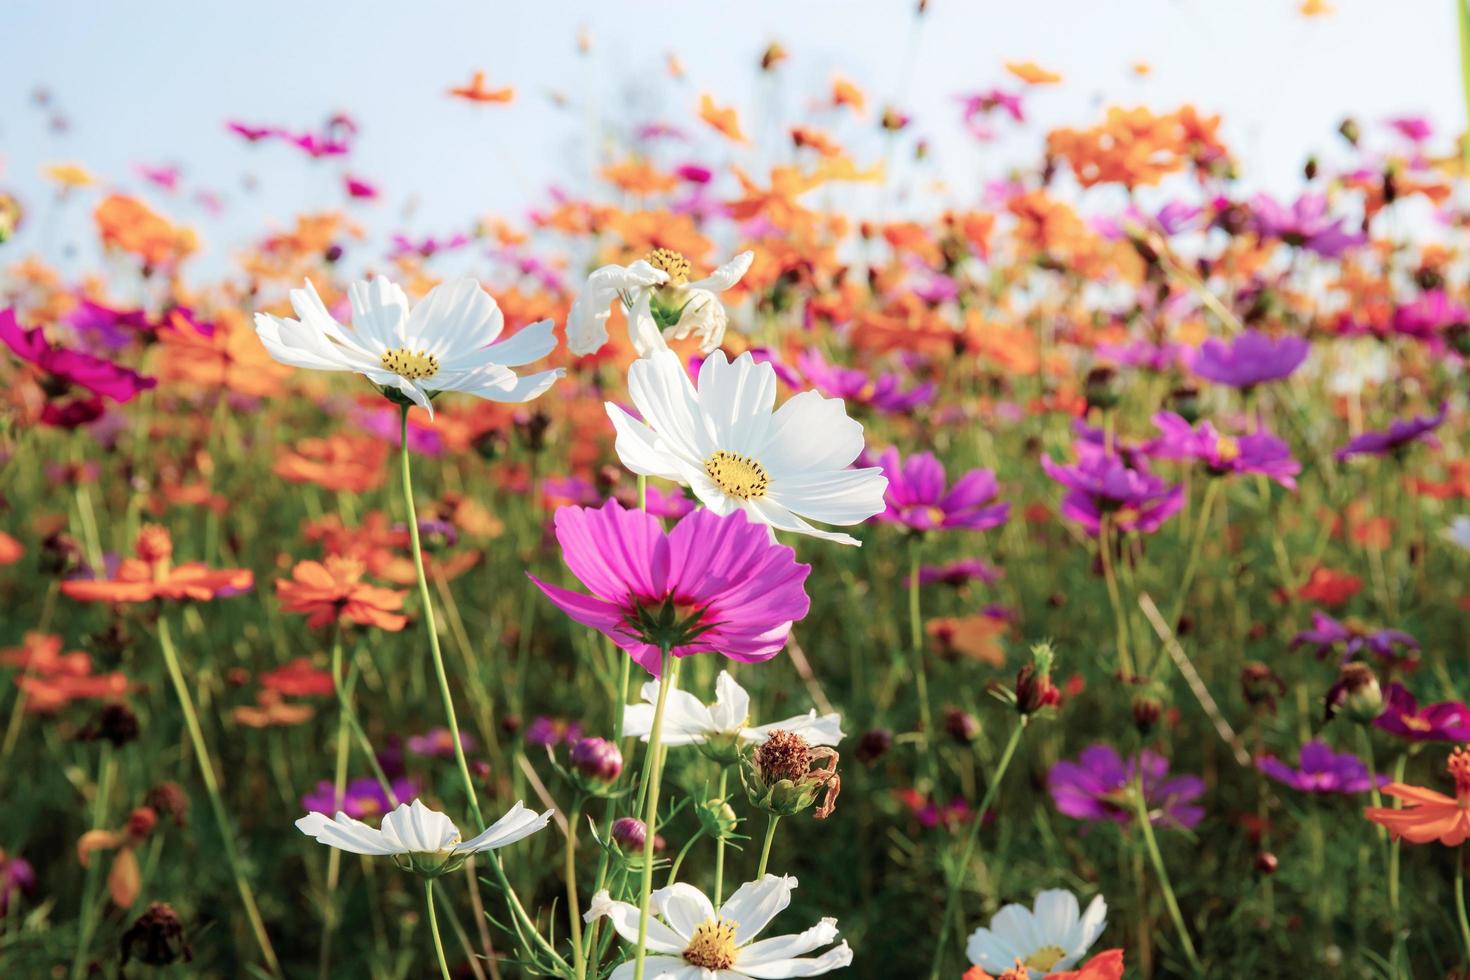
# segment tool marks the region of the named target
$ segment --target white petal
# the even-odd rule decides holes
[[[402,853],[400,849],[386,840],[381,832],[339,811],[334,820],[329,820],[324,813],[312,812],[297,820],[294,825],[303,833],[329,846],[353,853],[378,856]]]
[[[849,466],[863,449],[864,443],[862,425],[846,415],[843,400],[835,398],[827,398],[814,391],[805,391],[791,397],[776,411],[769,428],[768,444],[759,448],[759,458],[773,478],[806,472],[840,470]]]
[[[789,905],[791,892],[797,885],[797,878],[790,876],[777,876],[768,874],[758,881],[743,884],[720,908],[720,918],[737,923],[736,946],[744,946],[769,924],[772,919]]]
[[[275,360],[294,367],[317,370],[336,371],[361,371],[366,362],[361,358],[354,358],[347,349],[333,343],[322,332],[297,321],[257,312],[254,319],[255,330],[263,345]]]
[[[425,806],[421,800],[416,799],[410,804],[401,804],[382,819],[382,832],[384,837],[399,844],[406,852],[421,853],[432,853],[450,848],[460,840],[459,830],[448,816]]]
[[[661,351],[668,351],[668,346],[658,328],[651,310],[651,295],[646,289],[638,292],[632,309],[626,311],[630,340],[640,358],[645,358]]]
[[[349,296],[353,313],[352,329],[367,342],[368,349],[379,352],[404,346],[404,334],[409,315],[409,301],[401,288],[384,277],[378,276],[369,281],[354,282],[349,288]]]
[[[774,481],[767,495],[769,499],[806,518],[828,524],[849,525],[861,523],[886,509],[884,498],[888,482],[880,467],[860,469],[842,469],[786,475]]]
[[[1096,942],[1106,927],[1107,904],[1103,896],[1100,894],[1094,897],[1081,917],[1077,926],[1078,936],[1078,946],[1073,949],[1074,954],[1079,957]]]
[[[522,403],[535,399],[549,389],[566,372],[560,368],[519,377],[505,368],[495,365],[495,370],[480,373],[474,383],[461,382],[452,389],[488,400],[504,403]],[[509,381],[505,381],[505,375],[509,375]]]
[[[991,973],[998,974],[1011,968],[1017,958],[1025,959],[1034,949],[1023,950],[1010,940],[994,933],[989,929],[982,927],[976,929],[967,942],[966,953],[970,961]]]
[[[715,916],[714,909],[709,899],[697,888],[684,882],[677,883],[654,891],[651,896],[654,906],[667,924],[687,942],[699,925]]]
[[[758,520],[780,530],[788,531],[852,546],[861,546],[861,541],[845,533],[824,531],[814,527],[768,496],[764,498],[753,499],[747,502],[747,510],[756,512]]]
[[[676,354],[666,351],[635,361],[628,371],[628,394],[647,425],[656,433],[663,448],[679,456],[692,465],[699,466],[715,451],[712,428],[702,414],[700,402],[694,386]]]
[[[656,956],[645,956],[644,965],[644,980],[702,980],[699,968],[691,966],[680,957]],[[614,969],[607,980],[633,980],[636,972],[636,959],[630,959]]]
[[[753,251],[746,251],[739,254],[716,270],[709,277],[687,284],[688,289],[701,289],[718,292],[728,289],[737,283],[748,270],[753,261],[754,255]]]
[[[638,907],[629,903],[612,900],[605,889],[595,894],[584,918],[589,923],[600,917],[608,918],[616,932],[626,941],[636,944],[638,940],[640,912]],[[686,945],[671,928],[650,914],[648,924],[646,949],[653,952],[680,955]]]
[[[753,742],[765,742],[774,730],[783,730],[799,735],[811,745],[837,746],[844,736],[841,727],[841,716],[835,713],[819,716],[814,709],[804,715],[769,724],[741,730],[741,739]]]
[[[750,698],[747,691],[726,671],[722,670],[717,678],[716,685],[716,702],[711,711],[711,721],[716,730],[726,733],[738,732],[748,718],[750,710]]]
[[[728,362],[723,351],[713,351],[701,365],[697,395],[700,407],[710,421],[715,448],[740,455],[753,455],[770,470],[761,452],[767,444],[767,433],[771,423],[777,383],[774,367],[766,362],[756,363],[749,352],[740,355],[733,363]]]
[[[668,453],[654,431],[642,422],[635,419],[617,405],[607,401],[605,408],[616,432],[615,448],[621,462],[635,473],[646,476],[653,476],[683,483],[682,472],[672,454]]]
[[[791,978],[816,976],[849,966],[853,958],[852,951],[845,941],[817,958],[776,960],[749,966],[742,963],[737,964],[740,972],[757,980],[783,980]]]
[[[700,337],[699,351],[707,355],[719,348],[728,324],[728,316],[724,307],[715,295],[705,290],[688,290],[680,317],[676,324],[666,329],[664,336],[666,340],[681,340],[695,333]]]
[[[446,363],[457,354],[478,350],[492,343],[502,331],[504,320],[496,302],[475,279],[466,277],[445,282],[431,289],[410,313],[405,329],[405,345],[412,350],[434,354]]]
[[[510,845],[526,838],[545,828],[555,812],[549,809],[539,814],[525,807],[521,801],[517,801],[507,813],[480,834],[455,848],[456,852],[465,853],[486,851]]]
[[[509,367],[521,366],[548,356],[555,350],[557,341],[554,332],[554,323],[546,319],[525,326],[510,337],[491,345],[487,350],[493,357],[493,362]]]
[[[828,917],[820,920],[818,924],[798,934],[770,938],[753,943],[739,950],[737,964],[740,969],[774,960],[788,959],[806,954],[835,941],[838,934],[835,918]]]

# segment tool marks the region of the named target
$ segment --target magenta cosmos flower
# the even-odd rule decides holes
[[[1256,760],[1257,769],[1272,779],[1302,792],[1351,794],[1364,792],[1374,787],[1375,780],[1371,778],[1365,764],[1352,752],[1336,753],[1323,742],[1315,740],[1305,743],[1300,749],[1299,766],[1295,769],[1276,757],[1266,756]],[[1382,786],[1389,781],[1388,776],[1378,776],[1376,786]]]
[[[878,521],[902,524],[915,531],[954,529],[978,531],[997,526],[1007,520],[1010,504],[992,502],[997,492],[997,482],[993,473],[985,469],[975,469],[968,472],[947,489],[945,472],[941,463],[930,453],[914,454],[900,464],[899,451],[890,447],[876,461],[888,481],[884,499],[886,509],[875,517]]]
[[[1228,343],[1216,338],[1206,339],[1193,355],[1189,366],[1194,374],[1207,380],[1248,390],[1258,384],[1288,377],[1305,359],[1311,346],[1304,338],[1285,336],[1275,340],[1255,330],[1246,330]]]
[[[662,646],[678,657],[713,651],[739,662],[760,662],[776,656],[784,646],[793,623],[805,617],[810,603],[803,587],[811,566],[796,562],[792,548],[774,543],[766,526],[752,523],[739,511],[723,517],[703,508],[684,517],[666,534],[654,516],[609,501],[600,509],[563,507],[555,515],[556,535],[568,567],[592,595],[575,592],[531,578],[555,604],[575,621],[604,633],[655,677],[660,673]]]
[[[85,352],[54,345],[47,341],[40,326],[27,330],[20,327],[13,310],[0,311],[0,338],[22,359],[33,365],[41,375],[41,383],[49,399],[42,419],[49,424],[72,425],[85,423],[99,417],[102,411],[101,398],[120,403],[129,401],[140,392],[155,387],[156,379],[142,376],[131,370]],[[73,389],[81,389],[93,396],[67,405],[58,404],[58,400]]]
[[[1462,702],[1450,701],[1420,705],[1415,696],[1400,684],[1394,681],[1385,688],[1385,709],[1375,722],[1376,728],[1413,741],[1448,741],[1463,742],[1470,741],[1470,710]]]
[[[1189,774],[1170,778],[1167,758],[1147,749],[1136,758],[1124,761],[1113,747],[1105,744],[1095,744],[1084,750],[1075,762],[1061,761],[1052,766],[1047,778],[1048,789],[1059,812],[1076,819],[1094,823],[1106,821],[1127,824],[1136,818],[1131,795],[1140,779],[1151,825],[1192,828],[1202,820],[1205,811],[1194,802],[1204,793],[1204,782],[1198,777]]]
[[[1348,444],[1334,452],[1334,456],[1339,462],[1355,456],[1362,455],[1384,456],[1401,454],[1411,444],[1424,440],[1445,421],[1448,411],[1448,402],[1442,402],[1436,414],[1394,421],[1387,430],[1364,433],[1350,440]]]
[[[828,363],[817,350],[807,350],[798,355],[796,363],[799,370],[810,385],[825,395],[869,407],[884,413],[903,413],[933,402],[938,388],[932,383],[925,383],[906,391],[901,390],[901,381],[898,375],[890,373],[872,375],[860,369],[841,367]]]
[[[1207,420],[1195,427],[1176,413],[1162,412],[1153,416],[1153,422],[1162,435],[1150,448],[1152,455],[1159,458],[1200,460],[1213,475],[1225,475],[1231,473],[1251,473],[1265,475],[1292,491],[1296,489],[1295,477],[1301,470],[1301,464],[1293,458],[1289,446],[1282,440],[1262,430],[1239,438],[1220,434]]]
[[[1171,485],[1146,469],[1141,461],[1130,467],[1117,457],[1082,442],[1078,444],[1078,462],[1066,465],[1054,463],[1047,454],[1042,457],[1042,470],[1068,490],[1059,508],[1062,516],[1081,524],[1090,535],[1097,536],[1104,516],[1109,516],[1113,527],[1118,530],[1151,533],[1183,506],[1183,488],[1178,485]]]
[[[1345,231],[1346,218],[1333,218],[1328,211],[1328,202],[1325,194],[1308,193],[1301,196],[1289,208],[1262,193],[1251,200],[1254,230],[1263,238],[1276,238],[1291,246],[1314,252],[1325,258],[1334,258],[1367,241],[1366,234]]]

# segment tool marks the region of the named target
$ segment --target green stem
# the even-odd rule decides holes
[[[455,758],[465,789],[477,832],[485,826],[478,799],[475,785],[469,771],[455,709],[440,647],[433,608],[425,571],[413,493],[408,442],[408,416],[410,405],[401,406],[400,421],[400,468],[415,569],[426,629],[428,634],[432,658],[449,729],[453,740]]]
[[[1220,478],[1211,478],[1208,484],[1198,517],[1189,554],[1180,584],[1172,614],[1168,622],[1170,629],[1177,629],[1179,620],[1185,606],[1202,551],[1203,541],[1209,530],[1208,525],[1215,499],[1218,493],[1221,482]]]
[[[681,848],[671,866],[665,887],[674,884],[677,880],[678,873],[687,854],[693,846],[703,835],[703,827],[692,835]]]
[[[910,625],[910,648],[912,665],[915,681],[926,766],[932,792],[938,792],[938,771],[928,686],[927,671],[924,654],[919,581],[922,539],[916,535],[910,541],[910,567],[908,600]]]
[[[334,686],[339,702],[339,715],[336,736],[336,755],[334,777],[334,806],[340,808],[344,802],[350,749],[347,699],[341,679],[341,642],[340,629],[334,629],[331,658],[331,669]],[[336,848],[329,848],[326,889],[327,895],[318,953],[318,976],[324,980],[329,976],[332,942],[337,923],[336,897],[340,879],[341,851]]]
[[[1196,975],[1203,975],[1203,970],[1170,882],[1163,859],[1154,834],[1144,795],[1141,773],[1136,780],[1132,793],[1136,816],[1152,863],[1164,895],[1166,905],[1176,929],[1187,960]]]
[[[158,634],[168,673],[176,693],[209,800],[214,819],[221,837],[227,859],[251,928],[271,975],[281,976],[281,969],[244,870],[195,708],[175,650],[166,616],[160,614],[158,621]]]
[[[443,980],[453,980],[446,961],[441,937],[438,925],[433,892],[434,879],[430,877],[425,879],[425,892],[428,918],[438,964]]]
[[[582,943],[582,921],[577,889],[575,856],[577,833],[583,801],[582,795],[578,793],[567,813],[567,829],[564,853],[564,876],[568,918],[573,952],[575,976],[579,980],[584,980],[586,973],[585,953]]]
[[[977,842],[981,827],[992,804],[1029,721],[1028,716],[1021,715],[1009,738],[995,772],[989,783],[979,809],[972,820],[957,866],[948,885],[944,912],[941,918],[941,929],[931,966],[930,980],[938,980],[943,965],[945,949],[960,888]]]
[[[661,650],[659,690],[649,740],[647,753],[650,769],[644,821],[645,838],[642,859],[640,894],[638,940],[635,956],[634,980],[644,980],[646,948],[652,884],[657,812],[662,770],[661,736],[668,693],[674,684],[668,646]]]
[[[1101,518],[1098,539],[1101,563],[1110,604],[1114,613],[1119,670],[1122,680],[1130,680],[1134,674],[1128,640],[1128,630],[1113,562],[1110,531],[1111,519],[1107,514]]]
[[[765,835],[759,864],[755,880],[759,881],[765,876],[771,848],[780,816],[772,812],[768,817],[768,824]]]
[[[1467,917],[1463,870],[1463,849],[1457,849],[1455,853],[1455,890],[1456,910],[1461,938],[1468,957],[1470,957],[1470,921]]]
[[[400,803],[371,743],[361,725],[352,703],[352,697],[360,672],[358,660],[354,657],[344,682],[341,678],[341,666],[342,652],[339,639],[333,646],[331,668],[341,721],[350,728],[391,806],[396,807]],[[337,793],[338,799],[342,797],[344,790],[339,788]]]
[[[96,921],[96,894],[101,865],[101,859],[94,853],[87,869],[80,912],[80,926],[77,947],[71,969],[71,980],[79,980],[83,976],[88,952]],[[115,768],[111,743],[103,740],[100,747],[96,793],[93,802],[91,817],[91,829],[103,827],[106,817],[106,803],[111,794]]]
[[[494,851],[485,852],[488,859],[487,863],[494,875],[497,885],[504,893],[520,938],[528,945],[535,944],[559,969],[556,975],[563,976],[572,968],[541,935],[535,924],[530,918],[506,876],[498,856]]]
[[[714,906],[717,910],[722,905],[726,838],[725,833],[721,832],[716,842],[715,882]],[[725,802],[727,791],[728,767],[722,765],[720,773],[718,791],[721,804]]]

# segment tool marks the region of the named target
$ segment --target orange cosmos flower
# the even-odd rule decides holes
[[[26,696],[26,711],[35,714],[52,714],[75,700],[103,700],[119,698],[128,692],[129,684],[125,676],[119,672],[93,676],[91,657],[83,652],[62,653],[62,637],[28,630],[20,647],[0,652],[0,664],[17,668],[22,672],[16,676],[16,685]]]
[[[298,441],[293,447],[278,458],[273,468],[275,474],[293,483],[310,483],[329,490],[364,493],[379,487],[385,478],[385,465],[388,449],[387,444],[371,436],[336,434],[325,438],[308,438]]]
[[[276,590],[286,612],[308,613],[307,626],[321,627],[337,622],[374,626],[387,631],[399,631],[406,625],[406,617],[393,611],[402,607],[406,594],[360,581],[366,569],[362,561],[346,556],[329,556],[324,562],[301,561],[293,569],[291,579],[276,581]]]
[[[866,101],[866,95],[855,85],[843,77],[839,76],[833,79],[831,97],[831,107],[836,108],[847,106],[860,115],[865,111]]]
[[[1429,789],[1395,782],[1383,787],[1383,793],[1405,802],[1405,808],[1367,807],[1363,812],[1368,819],[1386,828],[1396,837],[1420,844],[1436,840],[1447,846],[1458,846],[1470,838],[1470,752],[1463,746],[1453,750],[1447,761],[1447,769],[1454,781],[1456,794],[1454,798]]]
[[[621,190],[633,194],[643,195],[670,192],[679,185],[679,178],[661,172],[647,161],[631,158],[621,163],[608,165],[602,168],[602,176]]]
[[[66,162],[46,165],[42,169],[42,174],[65,189],[79,188],[93,185],[97,183],[97,178],[84,167],[75,163]]]
[[[103,245],[136,255],[150,266],[165,267],[174,265],[198,249],[198,238],[192,230],[176,226],[137,199],[113,193],[97,204],[94,217]]]
[[[475,70],[468,84],[454,87],[448,90],[451,96],[477,103],[509,103],[514,98],[514,88],[509,86],[492,90],[485,87],[486,72],[479,70]]]
[[[1076,970],[1045,974],[1045,980],[1121,980],[1124,967],[1123,950],[1111,949],[1098,954]],[[1023,963],[1018,962],[1016,966],[997,977],[993,977],[979,966],[973,966],[964,974],[962,980],[1028,980],[1030,972]]]
[[[75,600],[119,604],[144,603],[156,599],[208,601],[214,598],[239,594],[253,587],[253,573],[246,569],[210,569],[201,561],[172,566],[173,545],[168,531],[161,526],[150,524],[141,529],[135,547],[136,557],[124,559],[113,579],[75,580],[63,582],[60,588],[63,594]]]
[[[284,666],[260,675],[259,680],[262,687],[284,696],[298,697],[330,695],[334,693],[334,685],[329,671],[314,667],[308,657],[298,657]]]
[[[749,142],[740,127],[736,111],[732,108],[717,106],[708,92],[700,94],[699,116],[707,124],[734,142],[745,143]]]
[[[1362,582],[1359,577],[1318,566],[1311,574],[1307,582],[1297,591],[1297,596],[1305,600],[1316,602],[1329,607],[1340,606],[1362,590]]]
[[[841,155],[843,151],[841,146],[831,139],[826,133],[812,127],[798,125],[790,129],[790,137],[795,148],[811,148],[823,157],[833,157]]]
[[[1061,75],[1043,68],[1033,61],[1005,63],[1005,69],[1016,78],[1028,84],[1040,86],[1057,84],[1063,80]]]
[[[17,539],[0,530],[0,566],[10,565],[18,562],[24,553],[24,548]]]

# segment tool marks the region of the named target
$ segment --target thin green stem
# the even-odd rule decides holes
[[[780,820],[780,816],[772,812],[768,817],[768,823],[763,843],[762,851],[755,881],[761,880],[766,874],[771,847],[775,836],[776,829]]]
[[[1198,516],[1191,546],[1179,587],[1176,600],[1168,624],[1171,630],[1176,628],[1185,606],[1201,555],[1203,543],[1209,529],[1209,523],[1214,503],[1222,481],[1218,478],[1212,478],[1208,483]]]
[[[94,854],[87,868],[80,912],[80,925],[77,946],[71,969],[71,980],[79,980],[84,974],[87,956],[96,921],[96,894],[102,861]],[[100,829],[106,820],[106,804],[111,794],[115,768],[111,744],[105,740],[101,742],[96,789],[91,814],[91,829]]]
[[[171,635],[167,617],[160,614],[158,621],[158,634],[168,673],[175,690],[199,767],[214,818],[247,918],[268,970],[272,975],[281,976],[280,965],[268,935],[236,846],[234,835],[218,785],[213,765]]]
[[[428,918],[438,964],[443,980],[453,980],[446,961],[438,924],[433,891],[434,878],[430,877],[425,879],[425,894]]]
[[[339,715],[336,736],[336,751],[333,804],[340,809],[344,802],[350,750],[347,699],[341,679],[341,661],[342,657],[340,629],[334,629],[331,658],[331,670],[334,686],[339,702]],[[329,848],[326,888],[326,902],[318,953],[318,976],[324,980],[330,974],[331,948],[338,918],[336,905],[340,874],[342,852],[336,848]]]
[[[408,443],[408,421],[409,405],[402,405],[400,415],[400,468],[414,563],[426,630],[428,634],[432,658],[449,729],[453,740],[455,757],[477,830],[484,828],[484,821],[478,800],[476,788],[468,767],[459,726],[442,654],[425,570],[414,501]]]
[[[1027,716],[1021,715],[1008,740],[994,774],[990,780],[979,809],[971,821],[959,861],[948,883],[944,913],[941,918],[941,929],[931,966],[930,980],[938,980],[944,960],[945,949],[960,888],[977,842],[980,829],[988,813],[1019,744],[1029,720]]]
[[[927,670],[924,653],[919,581],[922,539],[916,535],[910,541],[910,572],[908,586],[908,608],[910,624],[910,653],[915,682],[926,767],[930,782],[931,791],[938,792],[938,771],[928,686]]]
[[[585,952],[582,943],[582,926],[580,906],[577,889],[575,857],[577,834],[583,797],[579,792],[567,813],[567,828],[564,852],[564,877],[567,905],[567,911],[573,952],[575,976],[579,980],[584,980],[586,973]]]
[[[1456,910],[1461,939],[1468,957],[1470,957],[1470,921],[1467,917],[1463,869],[1463,849],[1457,848],[1454,855],[1455,871],[1455,892]]]
[[[1141,774],[1135,781],[1132,794],[1137,820],[1164,896],[1166,906],[1176,929],[1187,960],[1196,975],[1203,975],[1203,970],[1170,882],[1165,865],[1154,834],[1145,799]]]
[[[716,841],[715,882],[714,907],[718,909],[722,905],[724,878],[724,871],[726,844],[726,834],[722,831]],[[726,801],[728,777],[728,767],[722,765],[720,773],[718,789],[719,797],[722,804]]]
[[[635,956],[634,980],[644,980],[646,947],[650,909],[657,814],[663,759],[661,740],[665,710],[669,690],[675,686],[669,649],[666,645],[661,651],[659,688],[647,751],[648,764],[650,768],[644,822],[645,837],[642,858],[639,912],[638,941]]]
[[[1128,640],[1128,628],[1114,567],[1110,535],[1111,519],[1106,513],[1101,519],[1098,540],[1101,563],[1110,604],[1114,613],[1119,672],[1125,681],[1131,679],[1134,673]]]
[[[666,887],[677,881],[678,873],[686,856],[693,846],[703,835],[704,831],[700,827],[686,842],[681,848],[672,863],[666,883]]]

